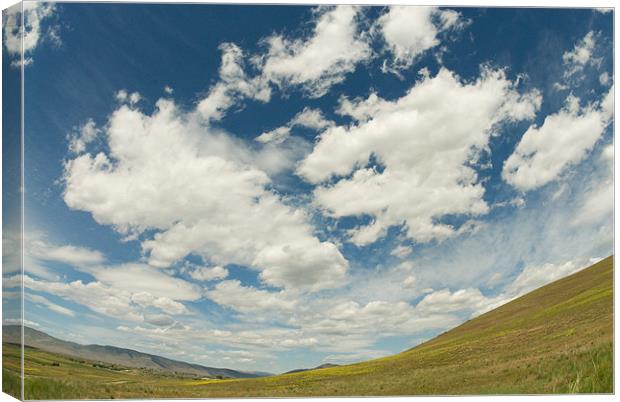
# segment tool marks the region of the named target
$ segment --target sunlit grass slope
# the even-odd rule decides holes
[[[613,265],[610,257],[586,269],[543,287],[468,322],[408,351],[389,357],[356,364],[256,379],[226,380],[205,380],[168,376],[137,369],[125,370],[119,367],[93,367],[92,362],[81,362],[31,349],[26,349],[26,399],[58,398],[85,398],[271,396],[469,394],[507,393],[612,393],[613,389],[612,337],[613,333]],[[4,358],[18,363],[19,349],[5,345]]]

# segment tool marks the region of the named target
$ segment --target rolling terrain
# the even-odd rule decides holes
[[[26,348],[26,399],[41,399],[199,397],[395,395],[535,394],[548,393],[613,393],[613,260],[609,257],[595,265],[538,289],[463,324],[421,345],[396,355],[356,364],[318,369],[262,378],[234,379],[210,379],[188,378],[160,371],[117,367],[97,367],[92,362],[73,359],[31,348]],[[10,391],[18,383],[19,347],[4,343],[3,389]]]
[[[282,374],[288,374],[302,372],[308,371],[321,369],[326,368],[336,367],[340,366],[336,364],[326,363],[316,367],[310,368],[297,369],[291,370]]]
[[[111,346],[93,345],[85,345],[61,340],[48,335],[42,332],[28,327],[24,327],[24,344],[29,347],[70,357],[132,368],[140,368],[173,373],[180,373],[206,377],[245,378],[258,377],[258,374],[244,372],[223,368],[207,367],[174,360],[133,350]],[[3,326],[3,342],[19,345],[21,337],[21,327],[15,325]]]

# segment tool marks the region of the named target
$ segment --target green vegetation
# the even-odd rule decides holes
[[[196,397],[394,395],[533,393],[613,393],[613,265],[610,257],[589,268],[539,289],[466,323],[408,351],[392,356],[356,364],[255,379],[197,379],[142,370],[117,367],[99,367],[96,362],[80,361],[30,348],[26,348],[26,374],[25,395],[27,399],[46,399]],[[19,371],[19,347],[5,344],[3,350],[5,364],[3,388],[19,386],[18,377],[9,373]]]

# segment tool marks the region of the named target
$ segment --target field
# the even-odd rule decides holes
[[[52,399],[194,397],[293,396],[497,394],[588,393],[613,393],[613,265],[610,257],[591,267],[539,289],[468,322],[408,351],[392,356],[356,364],[263,378],[234,380],[196,379],[173,374],[165,375],[151,371],[104,365],[60,356],[29,348],[25,350],[26,366],[25,398],[30,399]],[[17,391],[19,386],[19,346],[3,344],[3,389]]]

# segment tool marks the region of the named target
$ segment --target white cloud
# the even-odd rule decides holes
[[[531,291],[561,278],[569,275],[583,268],[584,266],[574,261],[569,261],[561,264],[556,264],[548,263],[538,266],[528,266],[524,268],[511,284],[505,288],[504,293],[511,297],[516,297]]]
[[[150,293],[145,291],[139,291],[129,296],[132,302],[144,308],[154,307],[168,314],[176,315],[189,314],[189,312],[184,305],[165,296],[154,296]]]
[[[333,122],[325,119],[321,111],[317,109],[313,109],[306,107],[296,115],[285,125],[264,133],[255,138],[256,141],[263,143],[280,143],[287,139],[290,134],[291,129],[296,126],[300,126],[309,128],[320,131],[334,124]]]
[[[613,144],[609,144],[603,148],[603,150],[601,154],[601,159],[610,163],[611,164],[613,164],[614,156],[614,146]],[[613,166],[610,167],[613,169]]]
[[[598,181],[590,181],[589,185],[580,195],[579,206],[571,222],[573,226],[580,227],[604,223],[606,219],[609,223],[613,222],[614,202],[613,162],[614,156],[614,145],[610,144],[603,147],[598,160],[594,162],[599,164],[601,173],[598,174]]]
[[[306,107],[292,119],[290,123],[293,127],[297,125],[317,130],[321,130],[334,124],[333,122],[325,119],[322,113],[319,109],[314,109]]]
[[[238,280],[227,280],[217,284],[214,289],[206,292],[206,296],[220,305],[228,307],[243,313],[274,311],[290,311],[296,306],[296,301],[293,295],[285,293],[287,291],[271,292],[250,287],[242,286]]]
[[[170,86],[166,85],[165,87],[164,85],[164,91],[166,94],[171,95],[174,91],[174,89]]]
[[[476,172],[470,165],[487,146],[491,134],[502,122],[532,118],[541,103],[541,96],[536,91],[521,95],[501,71],[485,71],[476,82],[464,83],[447,69],[441,69],[435,77],[425,77],[399,99],[388,101],[372,95],[366,100],[342,101],[340,113],[350,115],[358,121],[356,125],[330,127],[320,137],[312,153],[301,162],[297,173],[312,183],[321,183],[333,177],[352,175],[348,178],[342,178],[332,185],[321,185],[314,190],[315,202],[332,216],[336,217],[368,215],[373,218],[371,224],[351,231],[352,241],[359,245],[368,244],[383,236],[389,226],[406,224],[407,236],[421,242],[449,237],[458,233],[457,229],[435,221],[448,214],[477,215],[486,213],[489,209],[483,198],[484,188],[477,180]],[[385,169],[381,172],[373,167],[365,168],[372,155]]]
[[[101,130],[97,128],[95,123],[92,119],[88,119],[79,129],[77,133],[74,133],[69,136],[69,150],[74,153],[80,153],[85,151],[87,145],[96,139]]]
[[[111,288],[104,285],[98,282],[92,282],[85,284],[81,281],[76,281],[69,283],[47,281],[34,279],[26,275],[23,278],[25,287],[36,292],[45,292],[75,303],[83,305],[98,313],[108,316],[124,320],[137,321],[141,321],[142,317],[140,313],[135,307],[131,305],[129,293],[124,291]],[[7,287],[18,286],[20,278],[17,276],[3,279],[3,284]]]
[[[43,296],[30,294],[27,293],[25,298],[33,302],[33,303],[47,307],[50,310],[63,315],[72,317],[76,316],[74,311],[64,307],[52,302]]]
[[[257,100],[263,102],[269,101],[271,94],[271,90],[267,81],[263,78],[259,76],[251,79],[247,76],[244,70],[243,51],[237,45],[230,43],[225,43],[219,46],[222,53],[221,63],[219,73],[220,77],[220,81],[211,88],[207,96],[198,103],[197,110],[202,117],[207,123],[221,120],[224,116],[229,108],[233,106],[242,98],[248,98]]]
[[[135,105],[136,104],[142,99],[141,95],[137,92],[133,92],[133,93],[129,95],[129,101],[131,105]]]
[[[133,287],[129,284],[119,287],[118,282],[114,282],[110,285],[97,281],[86,283],[80,280],[67,283],[55,281],[38,280],[25,275],[23,279],[25,287],[31,291],[48,293],[68,301],[82,305],[98,313],[121,320],[140,322],[144,320],[144,313],[146,308],[155,308],[165,313],[177,315],[189,313],[184,305],[165,296],[154,295],[140,289],[146,288],[157,293],[158,284],[148,283]],[[43,304],[54,311],[64,314],[70,314],[66,308],[59,306],[53,307],[51,302],[47,303],[44,297],[36,295],[30,295],[31,300],[39,304]],[[3,278],[3,287],[12,288],[21,286],[21,278],[18,274],[12,277]],[[182,300],[196,299],[190,295],[182,296],[172,294]],[[160,289],[171,289],[175,283],[163,285]]]
[[[116,99],[120,102],[124,102],[128,99],[128,95],[129,96],[127,91],[123,89],[122,89],[118,91],[117,91],[115,95]]]
[[[463,25],[460,14],[452,10],[441,10],[435,7],[405,6],[391,6],[388,12],[381,16],[376,23],[386,42],[388,49],[392,52],[394,59],[389,69],[404,69],[410,67],[417,58],[426,51],[440,44],[438,35],[443,31]]]
[[[323,95],[334,85],[343,81],[346,75],[354,71],[358,63],[369,58],[371,54],[370,46],[358,29],[357,21],[359,8],[346,5],[342,5],[334,8],[320,7],[316,12],[316,23],[311,37],[304,40],[300,39],[291,40],[279,35],[274,35],[264,40],[268,48],[267,53],[258,59],[264,77],[281,87],[291,86],[302,86],[312,97],[319,97]]]
[[[320,241],[315,237],[306,212],[301,208],[289,207],[273,192],[265,188],[272,182],[260,165],[264,159],[263,151],[252,151],[241,141],[203,125],[194,113],[184,114],[171,101],[160,99],[153,114],[149,115],[123,104],[110,117],[103,136],[109,147],[109,154],[82,153],[66,163],[64,179],[65,185],[64,200],[69,207],[90,212],[98,223],[111,225],[121,234],[140,235],[150,228],[158,233],[142,241],[142,247],[153,267],[168,267],[191,253],[197,254],[213,265],[241,264],[259,271],[261,279],[270,286],[298,288],[311,291],[342,285],[348,264],[333,243]],[[276,148],[267,148],[270,164],[285,159],[288,155]],[[150,200],[146,202],[135,202],[139,199]]]
[[[40,239],[35,239],[27,243],[27,251],[29,255],[39,260],[46,261],[54,261],[78,267],[88,265],[100,264],[104,262],[105,258],[101,252],[82,247],[78,247],[70,245],[57,246],[51,245]]]
[[[34,59],[31,57],[24,57],[22,61],[22,58],[11,61],[10,66],[14,68],[19,68],[23,65],[24,67],[28,67],[34,63]]]
[[[31,327],[40,327],[39,323],[28,320],[23,320],[23,322],[21,318],[10,318],[8,319],[3,319],[3,325],[19,325],[21,326],[22,324]]]
[[[586,193],[585,200],[574,219],[572,223],[576,226],[579,226],[583,224],[592,224],[600,221],[605,218],[607,218],[611,221],[613,217],[614,197],[614,189],[613,182],[610,180],[600,184]]]
[[[391,255],[396,257],[403,258],[409,255],[413,252],[412,248],[408,246],[399,245],[392,250],[390,254]]]
[[[84,247],[79,247],[71,245],[58,245],[49,243],[46,235],[36,231],[32,231],[24,235],[24,261],[23,266],[26,273],[30,275],[35,275],[41,278],[53,280],[57,279],[58,275],[49,267],[49,262],[57,262],[79,268],[84,268],[94,265],[103,263],[106,259],[101,252]],[[10,231],[5,231],[3,238],[3,273],[18,272],[21,268],[21,236],[17,233]]]
[[[442,314],[469,311],[475,314],[487,310],[494,301],[484,296],[479,289],[471,288],[457,290],[454,293],[447,289],[435,291],[427,295],[420,301],[415,308],[424,314]]]
[[[145,314],[144,318],[145,322],[146,322],[152,325],[157,326],[163,327],[172,325],[175,322],[173,318],[165,314]]]
[[[407,277],[406,277],[403,282],[403,287],[407,289],[415,288],[416,280],[415,276],[411,275]]]
[[[606,72],[604,72],[600,74],[599,79],[600,84],[605,86],[606,85],[609,83],[610,79],[609,74]]]
[[[596,42],[597,34],[590,30],[582,40],[577,43],[572,51],[568,51],[563,54],[563,61],[566,67],[564,74],[564,79],[569,78],[582,71],[588,64],[599,64],[601,60],[593,58],[593,54],[596,47]]]
[[[145,264],[131,263],[121,265],[89,268],[88,272],[100,282],[115,289],[122,290],[133,293],[147,293],[156,298],[161,297],[182,301],[189,300],[197,300],[202,296],[199,287],[181,279],[173,277],[160,270],[155,269]]]
[[[513,154],[504,163],[502,176],[508,183],[523,191],[533,190],[557,178],[566,168],[579,162],[586,156],[603,133],[613,115],[613,86],[600,102],[581,107],[579,99],[571,95],[567,98],[565,107],[556,113],[546,117],[542,126],[531,126],[523,135]]]
[[[9,8],[3,14],[3,39],[4,45],[8,53],[13,57],[22,55],[22,40],[23,42],[23,50],[24,66],[32,65],[33,59],[30,55],[41,41],[48,36],[54,43],[58,43],[59,39],[57,29],[51,29],[47,33],[42,31],[41,24],[43,20],[48,19],[53,16],[56,10],[56,5],[52,3],[36,2],[24,2]],[[21,60],[15,60],[10,64],[15,67],[21,66]],[[24,28],[21,27],[22,7],[23,7]]]
[[[362,304],[353,301],[346,301],[338,304],[326,310],[300,316],[293,324],[298,325],[305,334],[318,338],[321,350],[348,350],[370,346],[375,342],[378,336],[410,335],[432,329],[442,328],[454,324],[456,317],[444,313],[438,314],[429,314],[420,311],[406,302],[391,302],[377,300]]]
[[[280,143],[289,137],[291,128],[287,125],[288,126],[282,126],[266,132],[262,133],[254,139],[257,141],[263,143]]]
[[[193,279],[200,281],[210,281],[214,280],[223,279],[227,277],[229,273],[227,269],[220,266],[213,267],[198,267],[188,272]]]

